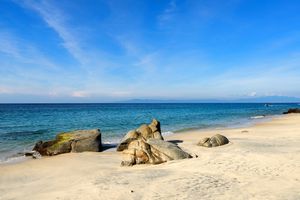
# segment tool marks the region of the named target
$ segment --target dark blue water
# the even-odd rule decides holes
[[[0,161],[19,151],[24,151],[24,149],[31,149],[36,141],[52,139],[58,132],[69,131],[79,129],[90,129],[99,128],[102,133],[102,138],[104,142],[116,142],[128,131],[137,127],[143,123],[149,123],[154,117],[161,121],[163,132],[176,131],[184,129],[195,128],[223,127],[242,124],[253,121],[250,117],[261,115],[274,115],[279,114],[291,107],[300,107],[298,104],[273,104],[269,108],[262,104],[205,104],[202,103],[198,104],[0,104]]]

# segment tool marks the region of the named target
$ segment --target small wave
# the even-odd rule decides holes
[[[24,155],[18,154],[16,155],[15,155],[8,157],[0,158],[0,164],[7,164],[16,163],[24,161],[28,159],[28,157],[27,157],[23,154]]]
[[[162,135],[165,136],[171,135],[175,133],[171,131],[165,131],[167,132],[162,132]]]
[[[260,119],[265,117],[265,115],[257,115],[259,116],[255,116],[249,117],[252,119]]]
[[[271,107],[275,105],[270,104],[266,104],[263,106],[267,107]]]
[[[106,145],[110,145],[115,143],[110,141],[104,141],[106,142],[102,142],[102,144]]]

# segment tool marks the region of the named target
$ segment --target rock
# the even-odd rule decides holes
[[[55,140],[43,142],[43,141],[38,142],[33,149],[33,151],[38,151],[41,155],[45,155],[50,156],[65,153],[73,152],[94,151],[96,152],[101,151],[102,146],[101,143],[101,133],[99,129],[95,129],[93,130],[80,130],[71,132],[61,133],[56,136]]]
[[[130,142],[134,140],[139,138],[140,137],[140,133],[139,133],[135,130],[131,130],[133,131],[130,131],[125,135],[120,143],[117,147],[117,151],[121,151],[125,150]]]
[[[28,156],[32,156],[34,152],[37,152],[35,151],[28,151],[30,152],[26,152],[23,154],[27,157]]]
[[[300,109],[298,108],[291,108],[293,109],[289,109],[287,112],[283,112],[283,114],[297,113],[300,113]]]
[[[127,149],[122,152],[123,154],[123,160],[121,164],[123,166],[131,166],[137,164],[157,164],[165,162],[172,160],[191,158],[189,154],[185,152],[176,145],[175,144],[158,139],[151,138],[146,141],[142,139],[137,139],[133,141],[129,144]]]
[[[39,152],[35,151],[32,155],[33,160],[34,159],[38,159],[42,158],[42,156]]]
[[[154,118],[149,126],[151,128],[152,132],[157,132],[155,131],[160,132],[161,132],[160,122],[155,119]]]
[[[153,137],[152,131],[150,127],[148,125],[144,124],[145,125],[141,125],[136,131],[137,132],[141,135],[140,136],[144,138],[145,139],[147,139]]]
[[[39,159],[42,158],[41,154],[39,152],[35,151],[28,151],[30,152],[25,152],[24,155],[26,156],[30,156],[35,159]]]
[[[161,134],[160,122],[155,119],[153,119],[151,123],[148,125],[144,124],[139,127],[138,129],[129,131],[123,138],[117,147],[117,151],[122,151],[126,149],[127,149],[129,143],[134,140],[143,138],[145,140],[152,138],[163,140],[163,138]]]
[[[142,140],[137,140],[134,140],[129,144],[127,149],[126,149],[122,152],[123,158],[121,164],[123,166],[131,166],[137,164],[144,164],[150,162],[150,159],[148,155],[147,154],[150,150],[150,146]]]
[[[210,147],[212,146],[210,142],[210,138],[206,138],[208,137],[201,139],[198,143],[199,146]]]
[[[121,141],[117,148],[117,151],[122,151],[123,157],[121,164],[123,166],[131,166],[137,164],[157,164],[171,160],[190,158],[192,157],[189,154],[185,152],[176,145],[172,143],[164,141],[161,132],[160,123],[155,119],[148,125],[141,125],[138,129],[134,130],[128,132]]]
[[[151,148],[151,150],[155,155],[159,155],[162,157],[161,155],[164,155],[166,161],[169,160],[175,160],[188,158],[192,157],[187,153],[185,152],[176,145],[172,143],[157,139],[148,139],[147,142],[147,144],[149,144]]]
[[[210,138],[204,138],[199,141],[197,145],[207,147],[214,147],[224,145],[229,143],[228,137],[227,139],[225,136],[218,134],[217,134],[215,135]]]

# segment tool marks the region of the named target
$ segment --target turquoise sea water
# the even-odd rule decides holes
[[[13,156],[18,152],[29,150],[33,147],[34,143],[40,140],[48,140],[54,138],[57,133],[79,129],[90,129],[99,128],[102,133],[102,141],[107,142],[116,143],[128,131],[137,127],[142,124],[151,122],[152,118],[157,118],[161,123],[163,133],[168,133],[188,129],[200,129],[214,127],[221,127],[236,126],[257,121],[254,117],[264,115],[268,116],[280,114],[289,108],[294,107],[300,107],[298,104],[273,104],[269,107],[264,104],[215,103],[207,104],[203,103],[171,104],[160,104],[155,104],[0,104],[0,161],[4,161]]]

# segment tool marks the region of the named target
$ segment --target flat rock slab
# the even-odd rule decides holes
[[[101,133],[99,129],[95,129],[91,130],[80,130],[69,132],[61,133],[56,136],[55,140],[47,141],[45,142],[41,141],[37,143],[33,149],[33,150],[38,152],[42,155],[50,156],[64,153],[75,152],[93,151],[96,152],[101,151],[102,147],[101,140]]]

